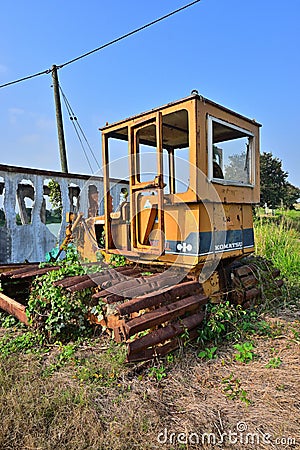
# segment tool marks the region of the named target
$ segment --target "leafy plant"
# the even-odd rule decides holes
[[[190,337],[189,331],[188,328],[184,327],[184,331],[180,334],[180,339],[182,339],[184,347],[185,346],[188,344]]]
[[[231,373],[228,377],[224,377],[221,382],[224,386],[223,391],[224,394],[225,392],[226,397],[232,400],[236,400],[238,399],[243,402],[246,403],[247,406],[251,404],[251,400],[248,397],[248,395],[246,391],[241,387],[241,383],[239,378],[235,378],[233,373]]]
[[[74,359],[74,355],[78,345],[73,343],[69,343],[69,344],[62,346],[61,345],[61,350],[58,354],[55,359],[56,359],[54,363],[50,364],[44,371],[44,376],[46,376],[50,375],[61,368],[62,367],[68,362],[72,359]]]
[[[247,312],[242,309],[240,305],[235,306],[227,301],[214,305],[208,304],[206,311],[206,319],[204,322],[204,326],[199,331],[199,335],[198,342],[204,343],[211,340],[217,344],[226,335],[227,339],[238,339],[243,334],[244,318],[247,317]]]
[[[30,324],[42,332],[48,341],[53,342],[59,340],[64,341],[91,333],[92,329],[91,325],[88,320],[88,314],[91,308],[91,290],[87,289],[73,293],[54,285],[54,282],[69,276],[80,275],[86,274],[89,271],[101,270],[101,266],[84,267],[79,263],[77,252],[72,246],[67,251],[65,260],[59,262],[60,266],[58,270],[52,271],[34,280],[26,311]]]
[[[4,328],[9,328],[13,326],[19,326],[20,322],[14,317],[8,314],[0,312],[0,326]]]
[[[125,256],[118,254],[112,254],[110,257],[110,263],[115,266],[118,267],[118,266],[122,266],[126,265],[127,261]]]
[[[264,366],[267,368],[278,368],[282,363],[282,361],[280,357],[273,357],[275,358],[271,358],[269,362]]]
[[[104,319],[104,314],[103,307],[107,306],[105,305],[107,304],[100,299],[98,302],[98,304],[93,306],[90,310],[90,314],[92,314],[97,317],[97,319],[99,322]]]
[[[249,363],[253,358],[254,354],[252,350],[253,350],[253,344],[249,342],[246,342],[242,344],[235,344],[233,347],[238,351],[234,356],[236,360],[245,363]]]
[[[9,355],[13,353],[20,352],[27,353],[35,350],[36,349],[40,349],[43,344],[43,336],[39,333],[34,332],[30,331],[26,331],[16,336],[15,335],[9,336],[11,335],[4,335],[0,340],[0,353],[3,357],[7,357]]]
[[[169,353],[166,357],[166,359],[168,363],[168,364],[172,364],[174,361],[174,355],[171,353]]]
[[[158,367],[154,366],[149,369],[149,375],[150,377],[154,377],[158,382],[162,380],[163,378],[167,376],[166,372],[166,368],[162,365]]]
[[[300,332],[298,330],[294,329],[291,330],[293,334],[293,339],[297,341],[298,343],[300,340]]]
[[[213,342],[216,346],[225,339],[228,341],[239,341],[255,334],[272,336],[273,332],[269,324],[265,321],[260,319],[258,312],[254,310],[243,310],[240,305],[234,305],[226,301],[215,305],[208,304],[206,308],[206,317],[203,326],[198,332],[199,333],[198,342],[204,346],[206,342]]]
[[[216,358],[216,352],[218,347],[213,347],[209,348],[207,346],[204,350],[199,352],[198,355],[199,358],[203,358],[211,360],[212,359]]]

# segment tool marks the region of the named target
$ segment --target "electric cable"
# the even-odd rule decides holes
[[[12,81],[8,82],[4,84],[0,85],[0,88],[6,87],[11,85],[19,83],[32,78],[37,77],[41,75],[47,74],[51,73],[51,69],[49,69],[42,71],[25,77]]]
[[[96,157],[94,152],[79,122],[78,118],[74,112],[74,111],[71,106],[69,101],[62,89],[60,82],[59,84],[59,88],[64,101],[68,112],[70,120],[73,122],[74,126],[76,125],[78,128],[90,151],[91,154],[99,170],[101,170],[101,168]]]
[[[62,68],[73,63],[90,55],[116,43],[145,29],[174,15],[188,8],[201,1],[202,0],[194,0],[194,1],[181,7],[142,26],[127,33],[92,50],[57,66],[58,69]],[[51,73],[52,69],[48,69],[43,71],[42,71],[4,84],[0,85],[0,88],[2,88],[25,81],[26,80],[42,75]]]
[[[61,89],[60,84],[59,87],[62,94],[63,100],[64,102],[69,115],[69,117],[71,121],[74,128],[76,134],[80,143],[85,156],[90,169],[92,173],[94,172],[88,156],[85,149],[81,138],[75,124],[76,122],[73,120],[75,116],[73,118],[72,112],[69,108],[68,101],[67,103],[66,98],[62,90]]]
[[[105,44],[104,44],[97,48],[79,56],[67,62],[57,66],[59,69],[73,63],[92,54],[101,50],[120,41],[141,31],[151,26],[172,16],[183,10],[188,8],[202,0],[194,0],[194,1],[179,8],[161,17],[127,33]]]

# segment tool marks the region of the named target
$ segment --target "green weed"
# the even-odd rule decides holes
[[[64,346],[62,344],[60,350],[60,351],[56,357],[55,362],[51,364],[44,370],[43,375],[45,376],[49,376],[64,366],[73,359],[74,361],[74,355],[78,345],[74,344],[68,344]]]
[[[298,342],[300,342],[300,331],[297,330],[293,328],[292,330],[291,328],[291,331],[293,335],[293,337],[292,338]]]
[[[43,344],[43,337],[40,333],[29,331],[27,331],[17,335],[13,334],[7,334],[3,336],[0,340],[0,354],[2,357],[6,357],[10,354],[20,352],[22,353],[35,352],[40,350]]]
[[[117,267],[121,266],[125,266],[127,262],[126,257],[120,254],[112,254],[110,257],[110,264]]]
[[[184,329],[182,333],[180,334],[180,338],[183,342],[183,344],[185,347],[188,343],[190,338],[190,336],[188,328],[184,327]]]
[[[0,326],[4,328],[8,328],[16,326],[18,326],[20,323],[16,318],[6,313],[2,312],[0,312]]]
[[[168,364],[172,364],[174,362],[175,358],[173,354],[171,353],[169,353],[166,357],[167,362]]]
[[[92,327],[87,318],[92,306],[90,305],[91,299],[91,290],[87,289],[73,293],[54,285],[54,282],[69,276],[82,275],[92,272],[102,270],[101,264],[92,266],[82,266],[79,261],[77,251],[72,245],[67,251],[65,259],[59,263],[60,267],[58,270],[52,271],[34,280],[26,311],[30,324],[44,334],[45,338],[50,342],[61,341],[67,341],[71,339],[76,339],[80,336],[86,336],[92,333]]]
[[[110,387],[118,385],[120,374],[124,366],[125,354],[125,346],[119,345],[111,341],[109,346],[103,353],[99,353],[99,355],[91,361],[88,359],[76,359],[76,371],[74,378],[81,382],[97,384],[103,387]]]
[[[241,362],[246,363],[246,364],[252,361],[254,354],[252,350],[253,350],[253,344],[249,342],[247,342],[240,344],[238,343],[233,346],[238,351],[234,356],[235,360]]]
[[[210,348],[206,347],[202,352],[201,350],[198,354],[198,357],[201,358],[210,360],[216,358],[216,352],[218,347],[212,347]]]
[[[151,377],[155,378],[158,382],[162,380],[163,378],[167,376],[166,369],[163,365],[157,367],[155,366],[151,367],[149,370],[149,377]]]
[[[203,345],[207,342],[212,342],[218,344],[225,339],[228,341],[239,341],[243,338],[256,334],[263,335],[270,335],[271,331],[270,325],[265,321],[260,319],[257,311],[251,310],[243,310],[240,305],[233,305],[227,301],[215,305],[207,304],[206,317],[203,327],[199,331],[198,341]]]
[[[110,387],[116,384],[119,376],[119,371],[113,370],[115,369],[110,370],[110,368],[100,368],[88,366],[79,366],[74,377],[81,382],[90,382],[97,383],[105,387]]]
[[[267,368],[278,368],[282,363],[282,361],[280,357],[273,357],[275,358],[271,358],[269,362],[264,366]]]
[[[231,373],[228,377],[224,377],[221,382],[224,386],[223,391],[224,394],[225,392],[226,397],[232,400],[239,400],[245,403],[247,406],[251,404],[251,400],[248,397],[248,396],[247,392],[241,387],[241,383],[239,378],[235,378],[233,373]]]

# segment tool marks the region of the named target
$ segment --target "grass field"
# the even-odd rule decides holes
[[[256,254],[264,257],[273,262],[276,267],[280,268],[281,272],[289,283],[297,283],[300,278],[300,234],[298,230],[298,227],[300,223],[300,210],[299,215],[295,215],[292,223],[289,217],[281,216],[279,220],[275,222],[273,221],[258,219],[255,224],[255,232]],[[297,223],[293,223],[295,219]],[[293,212],[298,213],[298,211],[294,211]]]
[[[124,365],[125,351],[124,346],[113,344],[107,337],[101,336],[64,344],[56,343],[42,347],[38,338],[3,315],[0,335],[0,449],[80,450],[139,449],[192,449],[196,448],[267,449],[300,449],[300,406],[299,397],[300,375],[300,286],[299,231],[284,218],[278,223],[258,219],[255,228],[257,254],[267,258],[280,268],[285,284],[282,298],[275,292],[264,292],[265,304],[246,313],[234,312],[228,307],[216,312],[215,317],[226,326],[227,334],[218,340],[189,344],[163,359],[152,362]]]

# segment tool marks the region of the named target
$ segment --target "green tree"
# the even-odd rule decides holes
[[[261,194],[260,199],[260,203],[263,207],[266,203],[271,208],[282,206],[289,208],[293,207],[293,205],[300,197],[300,189],[287,181],[288,173],[283,170],[282,165],[282,161],[276,157],[273,156],[271,152],[265,152],[260,155],[260,176],[261,180],[260,185]]]
[[[297,187],[292,185],[291,183],[287,182],[283,200],[284,207],[285,206],[290,209],[294,208],[293,204],[294,205],[297,202],[300,197],[300,188]]]
[[[267,204],[270,208],[275,208],[281,205],[284,201],[286,190],[288,173],[283,171],[282,166],[282,161],[277,158],[273,156],[271,152],[265,152],[260,155],[260,179],[261,177],[260,187],[261,191],[260,200],[261,205]]]
[[[49,199],[54,209],[54,213],[59,216],[59,219],[61,219],[62,209],[62,199],[60,187],[58,182],[57,182],[52,179],[53,180],[50,180],[48,184],[49,192]]]

